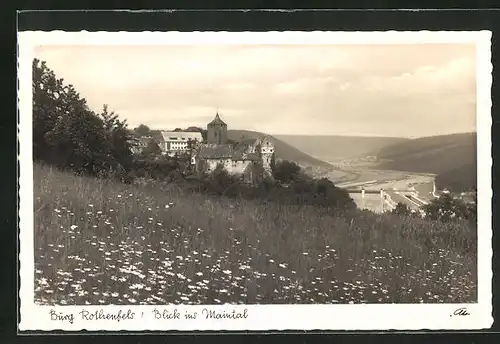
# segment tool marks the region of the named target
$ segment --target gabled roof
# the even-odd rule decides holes
[[[232,158],[233,152],[232,146],[229,143],[224,145],[201,145],[197,154],[197,157],[201,159],[215,159],[228,158]]]
[[[274,144],[271,136],[267,135],[263,136],[265,137],[260,138],[261,144],[266,143],[264,142],[269,142],[269,145],[274,146]]]
[[[203,139],[202,134],[199,132],[185,132],[177,131],[179,132],[163,131],[156,131],[152,132],[154,140],[158,142],[164,142],[171,141],[174,137],[178,140],[183,140],[181,139],[190,140],[188,139],[202,141]]]
[[[214,119],[210,122],[209,121],[208,125],[222,125],[227,126],[227,124],[220,119],[219,114],[220,113],[216,113],[216,115]]]

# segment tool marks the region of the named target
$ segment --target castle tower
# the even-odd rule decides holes
[[[220,119],[218,111],[215,117],[207,126],[207,144],[226,144],[228,139],[227,138],[227,124]]]
[[[271,167],[273,162],[274,156],[274,145],[268,137],[264,137],[261,141],[260,143],[262,163],[263,167],[266,172],[271,173]]]

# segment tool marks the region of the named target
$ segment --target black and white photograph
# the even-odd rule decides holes
[[[491,84],[490,38],[489,32],[387,32],[161,33],[24,32],[19,34],[21,293],[21,322],[23,329],[262,329],[369,329],[476,328],[491,324],[491,214],[490,92]]]

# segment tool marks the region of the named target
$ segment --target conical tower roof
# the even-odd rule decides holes
[[[221,119],[218,112],[217,112],[215,117],[212,121],[207,124],[210,125],[223,125],[227,126],[227,124],[223,121]]]

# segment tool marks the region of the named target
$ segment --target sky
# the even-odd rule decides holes
[[[133,128],[142,123],[154,129],[173,129],[178,127],[199,126],[204,127],[214,117],[217,110],[230,129],[248,129],[272,134],[313,135],[346,135],[408,137],[417,137],[476,131],[476,61],[475,46],[471,44],[409,44],[405,45],[249,45],[119,46],[38,46],[34,54],[68,84],[73,84],[82,97],[86,98],[90,108],[98,112],[105,103]]]

